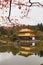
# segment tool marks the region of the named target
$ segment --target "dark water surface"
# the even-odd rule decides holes
[[[0,46],[0,65],[39,65],[43,64],[43,51],[36,51],[31,54],[26,56],[21,54],[18,53],[22,50],[19,49],[19,50],[13,46],[8,47],[10,46]],[[22,51],[24,51],[23,49]],[[28,50],[28,52],[29,52],[29,51]],[[31,52],[32,52],[32,51],[31,50]]]

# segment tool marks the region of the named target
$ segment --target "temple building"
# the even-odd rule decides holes
[[[36,36],[34,32],[31,28],[24,28],[20,30],[18,34],[19,40],[19,44],[25,46],[35,46],[36,45],[35,42],[35,38]]]
[[[18,34],[18,35],[21,41],[22,40],[35,40],[35,34],[31,28],[24,28],[20,30]]]

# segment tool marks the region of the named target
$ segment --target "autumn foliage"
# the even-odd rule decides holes
[[[8,2],[10,0],[5,0],[5,2]]]

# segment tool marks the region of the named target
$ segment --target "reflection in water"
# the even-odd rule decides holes
[[[29,51],[29,47],[27,51],[27,47],[24,51],[24,49],[17,48],[13,46],[0,46],[0,65],[39,65],[43,63],[43,51]],[[36,54],[36,55],[35,56],[35,54]],[[39,56],[38,57],[38,55],[39,55]]]
[[[35,52],[35,55],[39,54],[38,55],[38,56],[43,57],[43,51],[39,50],[41,51]]]
[[[25,42],[23,39],[22,41],[18,41],[18,43],[17,44],[21,46],[28,46],[26,47],[37,46],[35,45],[39,44],[39,40],[35,40],[34,42],[34,40],[30,40],[29,42],[29,40],[25,40]]]
[[[12,52],[13,55],[16,55],[19,51],[20,50],[13,46],[1,46],[0,48],[0,52],[9,52],[7,53]]]
[[[5,52],[4,53],[0,53],[0,61],[3,61],[11,58],[12,57],[12,53],[10,52],[11,53]]]
[[[43,65],[42,63],[41,65]]]
[[[38,50],[34,51],[33,50],[31,51],[29,47],[25,47],[17,48],[14,46],[0,46],[0,53],[3,53],[8,52],[8,53],[12,52],[13,55],[16,55],[17,54],[25,56],[26,54],[26,56],[33,55],[33,54],[37,55],[41,57],[43,57],[43,50],[36,51]]]
[[[41,58],[43,55],[43,51],[40,51],[39,55],[40,55]]]

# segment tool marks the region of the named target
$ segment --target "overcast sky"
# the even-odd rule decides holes
[[[30,10],[27,17],[25,17],[22,19],[19,18],[19,16],[21,16],[20,12],[21,12],[17,7],[13,8],[15,7],[12,7],[11,16],[11,18],[14,18],[12,19],[17,18],[19,19],[18,22],[19,23],[25,24],[29,25],[27,24],[32,25],[37,25],[39,23],[43,23],[43,7],[34,6],[32,7],[31,5]],[[38,2],[42,4],[43,4],[43,0],[31,0],[31,2]],[[2,13],[4,11],[0,9],[0,16],[3,15]],[[5,13],[4,16],[8,16],[8,13]],[[1,22],[2,20],[0,18],[0,24],[3,24]],[[8,9],[7,10],[8,12]]]
[[[32,25],[37,25],[39,23],[43,23],[43,8],[35,7],[31,7],[31,9],[28,15],[30,17],[26,19],[24,19],[24,23]]]

